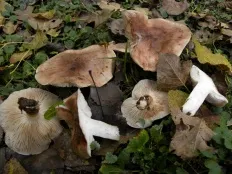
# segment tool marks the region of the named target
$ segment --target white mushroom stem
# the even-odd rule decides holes
[[[77,104],[78,108],[79,124],[86,139],[87,143],[87,151],[89,155],[90,156],[91,156],[91,152],[90,145],[94,140],[94,136],[115,140],[119,140],[120,136],[118,127],[107,124],[101,121],[95,120],[91,118],[92,115],[91,110],[86,101],[83,95],[80,90],[79,88],[78,90]]]
[[[87,126],[88,124],[88,127],[84,129],[88,129],[87,131],[92,133],[93,136],[96,136],[108,139],[117,140],[119,140],[119,131],[118,127],[110,125],[101,121],[90,119],[92,118],[85,118],[83,119],[83,123],[84,121]]]
[[[193,84],[195,86],[194,88],[183,107],[182,111],[186,114],[191,116],[195,115],[195,114],[200,107],[204,101],[205,99],[210,103],[216,106],[224,106],[228,101],[224,96],[219,93],[214,83],[210,77],[197,67],[198,66],[193,65],[190,72],[190,76]]]

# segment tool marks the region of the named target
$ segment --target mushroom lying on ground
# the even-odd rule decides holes
[[[188,27],[182,24],[175,22],[159,18],[155,19],[148,19],[148,17],[142,13],[137,11],[132,10],[128,10],[123,13],[123,17],[125,25],[125,32],[130,42],[130,52],[131,56],[136,63],[146,71],[156,71],[156,67],[160,53],[172,53],[178,56],[181,54],[184,48],[190,40],[191,36],[191,32]]]
[[[33,88],[30,88],[19,91],[13,92],[0,106],[0,123],[5,133],[5,141],[6,145],[17,153],[25,155],[38,154],[47,149],[52,139],[56,137],[61,133],[62,129],[57,118],[55,116],[52,120],[47,120],[44,118],[44,114],[50,106],[60,101],[57,96],[49,92],[45,91],[41,89]]]
[[[123,115],[126,119],[128,125],[135,128],[145,128],[151,125],[154,120],[160,119],[168,115],[169,114],[168,99],[168,95],[166,92],[162,92],[157,90],[156,82],[151,80],[145,79],[140,81],[135,85],[135,86],[132,92],[132,97],[125,100],[121,106],[121,110]]]
[[[72,131],[74,136],[72,136],[72,139],[77,142],[72,142],[73,145],[75,145],[74,150],[77,154],[83,158],[87,158],[91,157],[91,150],[90,146],[94,139],[93,135],[94,136],[102,137],[103,138],[115,140],[119,140],[120,136],[118,127],[107,124],[101,121],[95,120],[91,118],[92,114],[90,108],[87,103],[79,88],[78,93],[78,95],[73,97],[77,98],[77,105],[75,109],[74,105],[75,101],[71,98],[65,102],[65,106],[61,106],[57,107],[57,112],[59,117],[64,118],[62,119],[67,120],[69,127],[71,127],[76,130],[76,132]],[[71,116],[73,121],[75,119],[75,123],[69,121]],[[69,119],[66,119],[68,115]],[[77,111],[77,113],[74,112]]]
[[[216,106],[221,107],[228,103],[228,101],[224,96],[219,93],[214,83],[210,77],[197,67],[198,66],[193,65],[190,72],[190,75],[192,82],[195,87],[194,88],[183,107],[182,111],[186,114],[191,116],[195,115],[195,114],[205,100],[212,104]]]
[[[47,84],[58,86],[76,86],[81,87],[94,86],[100,87],[107,83],[113,76],[112,74],[114,69],[114,61],[112,58],[116,56],[113,50],[107,46],[101,45],[93,45],[86,48],[79,50],[68,50],[61,53],[53,57],[45,62],[37,68],[35,77],[38,82],[43,85],[49,85]],[[91,77],[89,71],[91,73],[95,82],[95,85]]]

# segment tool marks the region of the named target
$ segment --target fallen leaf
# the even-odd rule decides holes
[[[59,27],[59,26],[63,21],[60,19],[53,19],[49,20],[37,18],[32,18],[32,17],[28,19],[28,23],[32,28],[36,30],[47,31],[50,29],[53,29]]]
[[[125,29],[123,28],[125,28],[123,23],[123,19],[115,19],[108,25],[112,33],[117,34],[124,35],[125,33]]]
[[[170,15],[179,15],[187,10],[189,6],[189,2],[188,4],[187,0],[177,2],[176,0],[162,0],[162,8]]]
[[[221,33],[224,35],[232,37],[232,30],[230,29],[221,29]]]
[[[17,10],[14,12],[17,16],[18,20],[25,21],[29,19],[31,16],[32,18],[34,7],[32,6],[27,6],[27,8],[25,10],[21,11],[22,10]]]
[[[228,86],[225,79],[226,79],[225,74],[220,72],[215,72],[211,77],[214,82],[216,87],[218,90],[222,95],[226,96],[227,90],[228,90]]]
[[[219,66],[224,70],[230,70],[228,71],[232,72],[232,66],[226,57],[219,53],[213,54],[211,50],[204,46],[202,46],[196,38],[193,38],[193,41],[195,45],[195,50],[197,57],[198,61],[202,64],[203,64],[207,63],[211,65],[215,65]]]
[[[181,91],[176,90],[172,90],[168,92],[169,101],[169,105],[172,117],[173,120],[176,126],[176,130],[175,135],[174,135],[170,144],[170,150],[174,150],[174,153],[184,159],[194,157],[198,155],[198,150],[203,151],[209,150],[213,150],[213,148],[208,146],[207,143],[213,137],[214,133],[207,125],[207,124],[203,118],[196,117],[191,117],[186,115],[182,112],[181,112],[180,108],[185,102],[188,96],[187,94]]]
[[[10,61],[9,59],[10,63],[14,64],[14,63],[24,60],[28,58],[32,55],[33,52],[29,50],[28,50],[24,52],[14,53],[13,54],[10,59]]]
[[[94,26],[96,27],[105,22],[111,17],[112,13],[112,11],[111,10],[103,9],[104,10],[93,12],[95,13],[88,14],[90,13],[80,16],[79,20],[82,21],[89,23],[94,22]]]
[[[0,13],[6,11],[5,7],[7,6],[11,6],[11,5],[3,0],[0,0]]]
[[[9,21],[4,25],[3,30],[6,34],[11,34],[15,33],[16,29],[17,29],[17,25],[14,25],[13,22]]]
[[[40,13],[35,13],[32,15],[34,18],[47,19],[52,19],[53,18],[55,14],[55,10],[51,10],[46,12]]]
[[[49,36],[55,37],[59,36],[60,32],[61,31],[56,31],[55,29],[51,29],[45,34],[51,35]]]
[[[113,2],[109,2],[106,0],[99,0],[101,1],[96,4],[103,10],[107,10],[112,11],[120,10],[121,9],[121,5],[117,3]]]
[[[4,25],[5,21],[5,19],[1,14],[0,12],[0,27]]]
[[[157,86],[159,90],[168,91],[171,89],[175,89],[181,86],[185,86],[185,84],[189,76],[190,70],[192,66],[192,62],[190,61],[185,61],[181,63],[179,57],[173,54],[163,54],[159,56],[159,60],[157,66]]]
[[[23,167],[17,160],[18,159],[13,158],[9,160],[4,167],[4,174],[17,174],[15,173],[20,174],[28,174],[28,173]]]
[[[41,48],[47,44],[48,42],[48,37],[47,39],[46,34],[41,31],[37,31],[35,35],[34,36],[33,40],[29,43],[25,43],[21,46],[24,48],[31,50],[36,50]]]

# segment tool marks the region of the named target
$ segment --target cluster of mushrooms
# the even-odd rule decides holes
[[[64,100],[64,104],[57,107],[57,116],[49,120],[44,119],[44,114],[49,107],[60,101],[58,97],[50,92],[34,88],[29,88],[19,91],[13,92],[0,106],[0,125],[3,129],[5,133],[5,142],[11,149],[20,154],[26,155],[39,154],[48,148],[51,141],[58,136],[62,131],[62,127],[58,121],[65,118],[68,123],[69,127],[76,130],[72,131],[72,137],[77,141],[72,145],[76,147],[75,152],[85,159],[91,156],[91,150],[90,145],[94,140],[94,136],[115,140],[119,140],[120,134],[118,127],[107,124],[101,121],[91,119],[92,113],[80,89],[71,96]],[[101,87],[112,79],[115,65],[114,57],[116,57],[115,51],[126,51],[116,44],[111,43],[108,45],[93,45],[80,50],[68,50],[58,54],[45,62],[38,67],[35,77],[38,82],[43,85],[51,85],[63,87],[75,86],[80,88],[91,86]],[[158,60],[160,54],[171,53],[179,56],[191,38],[191,32],[185,25],[175,22],[163,19],[150,19],[145,15],[137,11],[131,10],[123,11],[123,23],[126,37],[129,39],[129,48],[131,56],[135,62],[146,71],[150,71],[155,72]],[[161,119],[169,114],[168,99],[167,93],[157,90],[156,81],[145,79],[138,82],[132,92],[132,97],[125,100],[121,107],[122,114],[125,118],[128,125],[134,128],[145,128],[151,125],[154,120]],[[226,98],[218,92],[211,78],[197,67],[193,65],[190,72],[190,76],[194,86],[195,86],[189,97],[183,107],[183,112],[189,115],[193,116],[205,100],[217,106],[223,106],[228,102]],[[74,132],[79,132],[78,137],[74,137]]]

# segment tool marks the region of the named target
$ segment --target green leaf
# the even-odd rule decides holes
[[[56,114],[56,106],[64,104],[63,101],[60,101],[56,103],[49,107],[47,111],[45,112],[44,117],[46,120],[51,120]]]
[[[99,170],[100,173],[103,174],[120,174],[124,171],[122,169],[114,165],[107,165],[103,164]]]
[[[99,150],[100,148],[100,144],[96,141],[92,141],[94,142],[91,142],[90,146],[91,150]]]
[[[121,168],[124,168],[130,161],[130,153],[126,150],[128,149],[124,149],[119,153],[117,163]]]
[[[133,152],[142,151],[142,150],[147,142],[149,141],[149,136],[147,131],[146,130],[142,130],[137,137],[135,137],[132,139],[130,141],[127,147],[128,152]]]
[[[112,154],[111,152],[107,152],[105,157],[105,161],[104,159],[103,163],[112,164],[116,163],[118,158],[117,157],[117,156]]]
[[[74,47],[75,43],[75,42],[71,40],[68,40],[64,42],[66,48],[70,49]]]
[[[188,172],[182,168],[178,167],[176,170],[176,174],[188,174]]]
[[[11,54],[15,51],[15,46],[11,44],[6,45],[4,48],[3,48],[5,53],[10,55]]]
[[[35,57],[33,61],[33,64],[38,65],[39,65],[46,61],[48,57],[46,53],[39,51],[41,52],[36,53]]]
[[[212,159],[216,159],[217,158],[213,152],[211,151],[201,151],[201,154],[205,157]]]
[[[162,131],[162,127],[164,126],[160,125],[154,125],[150,130],[151,140],[155,142],[156,143],[158,143],[164,138],[161,131]]]
[[[221,166],[215,161],[213,160],[206,160],[204,164],[206,168],[207,167],[209,170],[209,174],[222,174]]]

